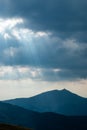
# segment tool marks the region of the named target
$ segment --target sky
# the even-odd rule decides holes
[[[30,97],[46,91],[53,90],[55,89],[60,90],[65,88],[83,97],[87,97],[87,1],[85,0],[43,0],[0,0],[0,100],[15,98],[20,97]]]

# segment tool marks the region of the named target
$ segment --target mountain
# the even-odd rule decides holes
[[[32,130],[28,128],[25,128],[17,126],[6,124],[0,124],[0,130]]]
[[[18,130],[23,130],[19,127],[11,126],[13,125],[17,125],[19,126],[32,128],[32,130],[87,130],[87,116],[66,116],[54,113],[46,112],[48,113],[38,113],[28,110],[22,108],[17,106],[5,103],[0,102],[0,121],[1,125],[0,126],[0,130],[8,130],[8,126],[10,130],[10,128],[14,130],[16,130],[15,128],[19,128]],[[2,125],[2,123],[8,124],[10,125]],[[27,130],[26,128],[25,130]]]
[[[17,106],[1,102],[0,103],[0,123],[3,123],[17,125],[26,127],[33,128],[34,127],[35,119],[38,115],[38,113],[31,111],[25,109]]]
[[[87,116],[65,116],[53,113],[41,113],[38,117],[36,123],[37,123],[36,126],[36,130],[87,130]]]
[[[38,95],[30,98],[22,98],[10,100],[5,101],[5,102],[15,105],[20,106],[26,109],[35,111],[40,112],[51,112],[58,113],[66,115],[87,115],[87,98],[84,98],[79,96],[75,94],[70,92],[70,91],[63,89],[65,90],[59,90],[59,91],[57,90],[49,91]]]

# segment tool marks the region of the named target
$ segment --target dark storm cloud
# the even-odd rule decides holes
[[[18,41],[14,38],[10,39],[8,42],[8,47],[7,44],[3,41],[5,40],[0,38],[0,54],[1,58],[0,63],[4,65],[12,65],[12,66],[16,65],[31,66],[45,68],[58,68],[64,70],[59,72],[55,75],[59,78],[54,77],[54,72],[51,72],[51,70],[48,72],[43,71],[43,80],[45,76],[47,80],[48,79],[53,80],[60,78],[67,79],[87,78],[87,44],[86,46],[87,40],[87,35],[86,37],[87,31],[87,1],[85,0],[49,0],[45,1],[41,0],[1,0],[0,3],[0,14],[1,18],[11,18],[15,17],[15,18],[19,17],[24,19],[25,23],[24,23],[23,27],[31,29],[36,32],[41,31],[48,32],[52,33],[51,34],[48,39],[44,37],[34,39],[32,43],[27,44],[27,46],[23,45]],[[68,45],[67,47],[67,39],[74,39],[76,43],[72,42],[71,47]],[[14,51],[14,55],[11,55],[11,51]],[[50,76],[53,74],[54,78]],[[21,24],[21,26],[19,28],[23,26]],[[65,45],[64,41],[66,41]],[[60,40],[57,39],[59,38]]]
[[[36,0],[37,1],[33,0],[33,1],[24,0],[20,3],[19,1],[14,2],[13,5],[13,9],[16,11],[13,11],[14,15],[18,15],[25,18],[28,26],[36,30],[40,30],[51,31],[55,32],[60,36],[63,38],[70,37],[74,37],[81,41],[87,41],[86,35],[87,31],[87,1],[85,0],[70,0],[72,1],[66,0],[46,0],[48,1]],[[29,24],[30,21],[30,26]]]
[[[55,71],[56,70],[47,69],[46,70],[42,70],[42,77],[39,77],[41,80],[54,82],[57,81],[67,81],[65,80],[69,81],[67,80],[71,81],[75,80],[74,81],[76,80],[85,79],[87,78],[87,71],[83,70],[75,70],[77,71],[73,70],[75,71],[69,69],[65,70]]]
[[[61,40],[60,43],[57,44],[55,40],[54,39],[54,44],[53,41],[50,36],[49,40],[45,41],[45,44],[42,39],[43,38],[39,39],[38,38],[31,43],[30,43],[26,46],[22,44],[17,44],[16,42],[16,46],[14,46],[8,42],[9,47],[7,46],[4,47],[2,53],[0,53],[2,58],[1,58],[0,62],[4,65],[8,66],[10,65],[14,67],[15,66],[36,67],[36,69],[40,68],[44,68],[40,70],[41,75],[34,77],[35,80],[35,78],[37,79],[50,81],[67,80],[73,80],[81,78],[87,78],[87,68],[86,51],[85,47],[82,51],[82,48],[74,50],[71,48],[66,48],[63,44]],[[52,69],[60,69],[61,71],[56,72]]]
[[[69,34],[70,33],[82,32],[87,31],[87,1],[85,0],[66,0],[49,0],[45,1],[41,0],[24,0],[20,1],[16,0],[2,0],[4,1],[0,1],[0,5],[1,7],[0,9],[1,15],[7,15],[8,18],[10,16],[15,17],[22,17],[26,19],[28,23],[27,24],[30,28],[31,27],[37,30],[48,30],[61,33],[65,33],[64,32]],[[30,22],[30,26],[29,26],[29,22]]]

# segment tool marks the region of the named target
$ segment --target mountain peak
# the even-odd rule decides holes
[[[52,93],[58,93],[56,94],[61,93],[73,93],[68,90],[64,88],[64,89],[59,90],[57,89],[48,91],[47,93],[51,92]],[[45,93],[45,92],[44,91],[44,93]]]
[[[60,92],[67,93],[72,93],[72,92],[64,88],[64,89],[59,90]]]
[[[14,105],[17,105],[21,107],[24,107],[25,109],[32,110],[38,112],[51,112],[58,113],[66,115],[87,115],[87,99],[85,99],[77,95],[70,91],[65,89],[60,89],[62,90],[52,90],[45,92],[44,92],[40,94],[30,98],[26,98],[18,99],[8,101],[6,102]]]
[[[61,91],[68,91],[68,90],[64,88],[65,89],[61,89]]]

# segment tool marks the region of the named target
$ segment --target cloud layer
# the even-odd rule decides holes
[[[87,36],[86,38],[87,30],[87,1],[85,0],[70,0],[49,0],[45,1],[39,0],[24,0],[20,1],[16,0],[1,0],[0,3],[0,58],[0,65],[3,66],[9,66],[13,68],[12,73],[16,73],[12,76],[8,76],[12,74],[8,74],[7,79],[13,77],[13,79],[28,78],[33,78],[32,75],[36,73],[39,68],[40,74],[36,75],[34,75],[34,79],[45,80],[50,81],[71,80],[86,79],[87,77]],[[21,71],[17,78],[17,70],[13,71],[15,67],[25,68],[32,68],[31,71],[24,72],[27,74],[24,74]],[[6,79],[6,76],[1,76],[0,75],[1,79]],[[32,69],[35,71],[31,74]],[[60,71],[55,71],[55,70],[59,70]],[[19,68],[18,71],[19,73]],[[24,75],[22,76],[19,75]]]

